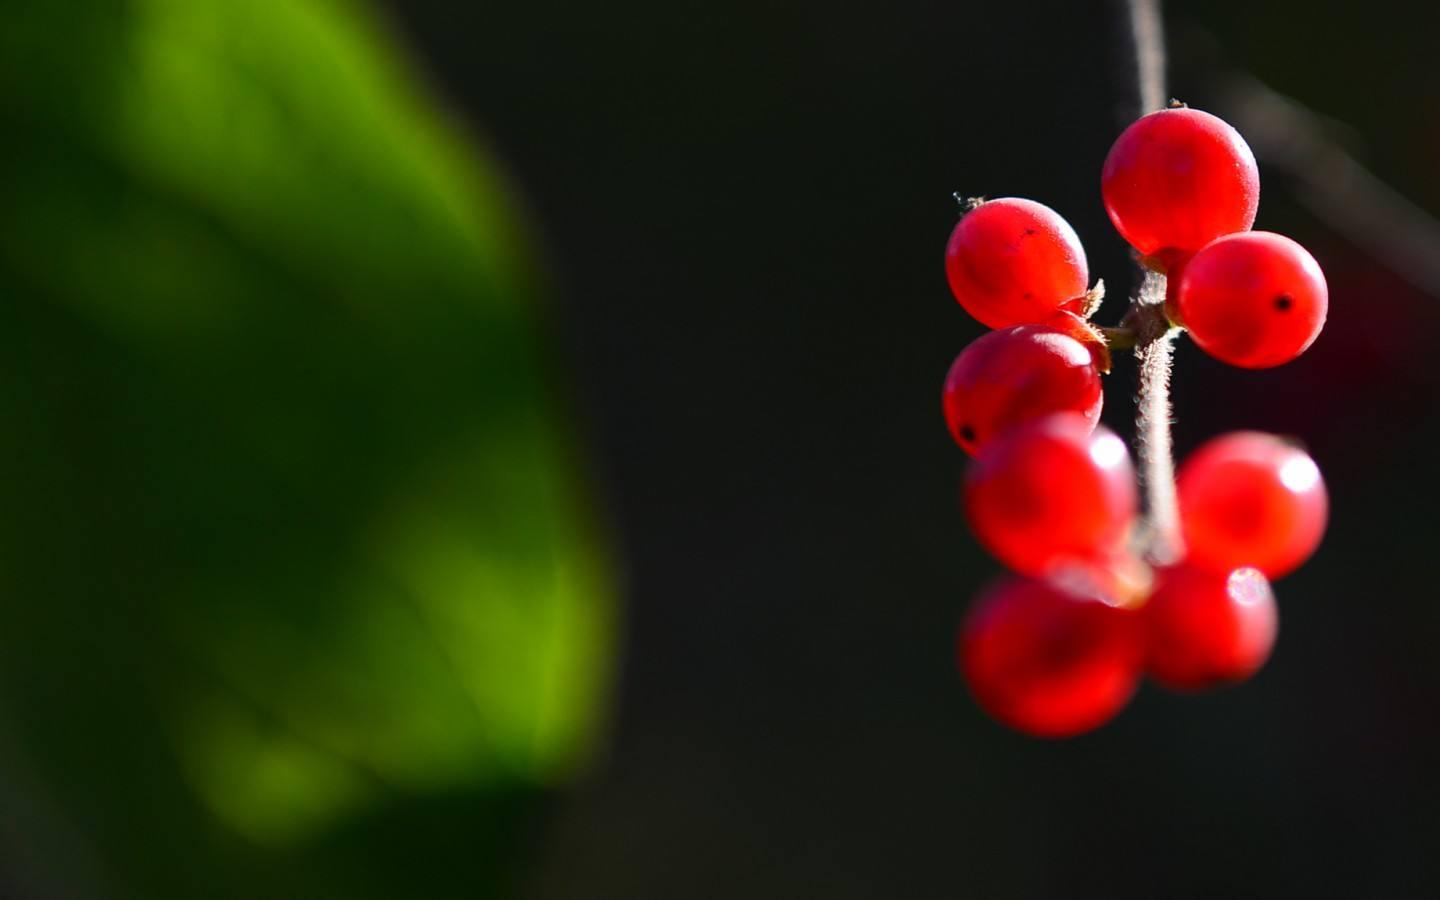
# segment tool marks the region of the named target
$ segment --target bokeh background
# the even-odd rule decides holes
[[[1261,228],[1288,232],[1314,251],[1332,284],[1331,322],[1311,352],[1277,371],[1229,371],[1181,340],[1175,388],[1180,453],[1219,431],[1260,427],[1306,440],[1332,485],[1333,523],[1318,557],[1280,584],[1282,635],[1272,662],[1250,685],[1192,699],[1146,689],[1113,725],[1072,742],[1035,742],[994,726],[970,703],[952,668],[952,634],[972,593],[998,570],[968,538],[955,501],[963,461],[939,420],[938,387],[951,358],[981,331],[948,297],[939,257],[956,212],[950,193],[1033,196],[1074,223],[1112,296],[1098,319],[1118,320],[1132,268],[1099,203],[1099,165],[1135,103],[1117,3],[833,3],[468,3],[447,0],[3,0],[0,8],[0,896],[25,898],[708,898],[1434,896],[1440,891],[1440,664],[1435,586],[1440,318],[1440,76],[1432,63],[1440,9],[1421,3],[1170,3],[1171,94],[1232,119],[1262,158]],[[1122,364],[1107,383],[1106,422],[1126,434],[1133,371]]]

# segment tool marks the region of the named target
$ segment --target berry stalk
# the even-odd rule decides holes
[[[1136,413],[1136,448],[1140,477],[1146,500],[1147,529],[1143,551],[1154,562],[1162,564],[1178,559],[1183,550],[1180,533],[1171,432],[1172,409],[1169,394],[1174,339],[1177,332],[1165,315],[1166,276],[1140,265],[1142,280],[1125,321],[1133,328],[1139,380]],[[1129,59],[1133,60],[1139,115],[1145,115],[1164,106],[1166,58],[1160,0],[1122,0],[1128,25]]]
[[[1172,409],[1169,395],[1174,339],[1179,332],[1167,319],[1164,307],[1167,280],[1165,275],[1146,269],[1128,317],[1136,333],[1135,351],[1139,380],[1136,413],[1136,450],[1139,463],[1139,476],[1145,493],[1147,520],[1145,555],[1153,562],[1164,565],[1179,558],[1183,549],[1180,533],[1177,495],[1175,483],[1171,429]]]

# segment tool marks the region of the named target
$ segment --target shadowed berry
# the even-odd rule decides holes
[[[942,406],[949,429],[959,445],[972,455],[989,441],[1017,425],[1056,412],[1076,412],[1093,427],[1098,422],[1103,401],[1101,377],[1091,350],[1079,341],[1048,326],[1022,325],[991,332],[980,337],[957,356],[949,371],[943,388]]]
[[[1069,737],[1095,728],[1113,718],[1133,696],[1140,670],[1143,651],[1135,613],[1109,605],[1094,594],[1077,593],[1046,582],[1012,577],[989,587],[974,604],[961,629],[958,642],[959,667],[977,703],[991,716],[1009,726],[1035,736],[1052,738]]]
[[[1007,198],[983,202],[963,216],[951,234],[946,250],[946,275],[955,298],[975,319],[992,328],[1041,322],[1071,302],[1081,302],[1087,288],[1088,272],[1086,257],[1076,233],[1066,221],[1050,208],[1027,199]]]

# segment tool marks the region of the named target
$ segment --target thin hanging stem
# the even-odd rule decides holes
[[[1139,376],[1136,416],[1136,445],[1141,483],[1145,491],[1148,520],[1145,553],[1154,563],[1174,562],[1182,552],[1174,471],[1171,429],[1172,409],[1169,393],[1174,341],[1178,332],[1165,317],[1164,306],[1167,279],[1164,275],[1147,270],[1134,300],[1129,318],[1133,321],[1137,338],[1135,351]]]
[[[1160,0],[1124,0],[1128,19],[1128,25],[1138,93],[1139,114],[1144,114],[1161,108],[1165,102],[1165,76],[1166,58]]]
[[[1141,482],[1145,492],[1148,526],[1143,535],[1143,552],[1154,563],[1175,561],[1183,551],[1179,528],[1171,431],[1172,410],[1169,391],[1174,339],[1178,331],[1165,316],[1166,276],[1142,266],[1140,287],[1133,297],[1125,322],[1133,329],[1139,378],[1136,417],[1136,447]],[[1160,109],[1165,103],[1165,49],[1160,0],[1123,0],[1129,40],[1128,59],[1133,60],[1137,91],[1135,117]]]

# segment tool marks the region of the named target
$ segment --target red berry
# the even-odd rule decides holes
[[[1042,575],[1065,563],[1099,558],[1120,552],[1134,518],[1137,500],[1134,474],[1124,442],[1103,427],[1095,429],[1090,421],[1076,413],[1059,413],[1025,423],[989,442],[978,454],[965,479],[964,504],[971,528],[982,545],[1007,566],[1025,574]]]
[[[1103,401],[1101,377],[1090,349],[1072,337],[1044,325],[1021,325],[990,332],[969,345],[957,356],[948,373],[942,395],[943,412],[956,443],[972,455],[983,445],[1016,425],[1053,413],[1068,411],[1080,414],[1092,428],[1098,421]]]
[[[1251,229],[1260,199],[1258,170],[1251,150],[1233,127],[1211,114],[1185,107],[1152,112],[1130,125],[1113,144],[1102,170],[1102,195],[1107,212],[1120,234],[1143,255],[1170,260],[1196,251],[1219,236]]]
[[[1277,437],[1257,432],[1236,432],[1212,439],[1189,456],[1179,469],[1177,483],[1182,528],[1189,562],[1220,572],[1251,565],[1273,579],[1292,572],[1315,551],[1323,535],[1328,513],[1327,491],[1316,464],[1303,450]]]
[[[1104,724],[1124,707],[1136,689],[1143,653],[1134,613],[1107,604],[1096,595],[1071,592],[1053,584],[1013,577],[993,585],[976,601],[962,627],[958,642],[959,666],[977,703],[994,718],[1011,727],[1036,736],[1054,738],[1073,736]]]
[[[946,271],[951,289],[960,304],[976,319],[991,328],[1040,322],[1075,299],[1082,298],[1087,288],[1088,272],[1086,257],[1077,235],[1068,223],[1050,208],[1027,199],[1006,198],[984,202],[964,215],[951,234],[946,250]]]
[[[1100,373],[1107,374],[1111,371],[1112,357],[1106,338],[1101,330],[1074,312],[1063,310],[1052,315],[1039,324],[1077,340],[1091,352],[1093,361]]]
[[[1184,564],[1159,571],[1156,590],[1141,612],[1147,643],[1146,668],[1151,677],[1164,686],[1181,691],[1201,690],[1245,680],[1259,670],[1271,653],[1278,625],[1276,604],[1269,584],[1259,571],[1248,567],[1228,572],[1216,572]]]
[[[1328,308],[1328,289],[1319,265],[1305,249],[1289,238],[1268,232],[1251,232],[1223,237],[1206,246],[1185,264],[1171,310],[1203,350],[1220,360],[1244,368],[1267,368],[1291,361],[1311,345],[1323,328]]]

